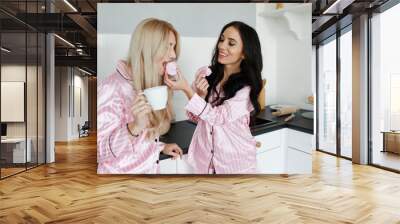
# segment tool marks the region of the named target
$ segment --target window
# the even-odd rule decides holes
[[[372,63],[371,82],[371,100],[370,98],[371,109],[370,113],[371,125],[370,129],[372,141],[372,164],[400,171],[400,150],[396,151],[400,148],[400,141],[396,140],[389,140],[389,135],[394,139],[400,139],[400,133],[391,133],[392,130],[400,130],[400,65],[399,61],[400,43],[400,34],[398,31],[398,21],[400,21],[400,3],[379,14],[375,14],[371,20],[372,47],[371,52]],[[388,144],[396,143],[393,147],[395,150],[389,150]]]
[[[0,89],[2,94],[1,98],[13,95],[21,95],[15,99],[21,99],[22,103],[18,105],[20,114],[1,103],[0,108],[1,114],[14,115],[19,115],[10,117],[19,117],[16,119],[1,118],[2,126],[6,125],[7,129],[0,145],[0,178],[4,178],[11,175],[18,173],[45,163],[45,60],[46,56],[45,47],[45,34],[33,28],[28,26],[5,13],[0,12],[0,17],[8,23],[0,23],[0,42],[1,48],[0,69]],[[44,5],[45,1],[36,1],[28,2],[24,1],[14,2],[1,2],[0,6],[18,6],[19,13],[31,13],[42,12],[40,5]]]
[[[400,73],[396,74],[390,74],[390,124],[390,130],[400,130]]]
[[[352,158],[352,36],[351,27],[349,27],[350,30],[341,35],[340,40],[340,123],[341,121],[340,127],[341,141],[340,154],[345,157]]]
[[[318,51],[318,61],[319,65],[318,78],[318,111],[319,109],[318,118],[318,146],[320,150],[332,153],[336,153],[336,129],[336,66],[336,38],[324,44],[319,46]]]

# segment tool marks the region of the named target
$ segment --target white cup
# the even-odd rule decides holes
[[[151,106],[153,110],[160,110],[166,108],[168,97],[168,91],[167,86],[163,85],[164,86],[158,86],[150,88],[144,90],[144,94],[147,100]]]

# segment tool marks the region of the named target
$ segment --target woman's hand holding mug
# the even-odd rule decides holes
[[[150,112],[151,114],[152,109],[150,105],[143,94],[143,92],[139,92],[133,104],[132,111],[132,113],[134,117],[134,121],[128,124],[128,127],[132,134],[136,135],[140,134],[143,130],[147,128],[148,122],[147,116]]]

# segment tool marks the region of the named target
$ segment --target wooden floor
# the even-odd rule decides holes
[[[24,168],[1,168],[1,176],[2,178],[18,173],[26,170],[25,166]]]
[[[208,177],[204,176],[97,176],[96,171],[96,141],[94,136],[83,140],[66,144],[56,144],[56,163],[39,167],[21,174],[0,181],[0,223],[165,223],[348,223],[400,223],[400,175],[369,166],[352,165],[350,161],[341,159],[318,152],[314,154],[313,175],[273,176],[269,175]]]
[[[1,171],[1,178],[5,178],[9,176],[14,175],[21,172],[26,171],[28,169],[32,169],[38,166],[36,165],[38,164],[30,164],[28,163],[26,168],[24,164],[19,164],[18,167],[8,167],[6,168],[2,167],[0,173]]]

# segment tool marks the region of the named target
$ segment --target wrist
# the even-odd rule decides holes
[[[167,153],[167,144],[165,144],[161,147],[163,148],[160,150],[162,153],[167,155],[166,151]]]
[[[197,93],[201,98],[205,99],[205,98],[207,94],[205,93],[201,94]]]
[[[132,136],[137,137],[140,135],[141,132],[142,131],[137,129],[135,124],[133,123],[128,123],[127,126],[128,131],[129,131]]]
[[[184,89],[184,92],[189,100],[191,99],[194,94],[193,90],[188,86]]]

